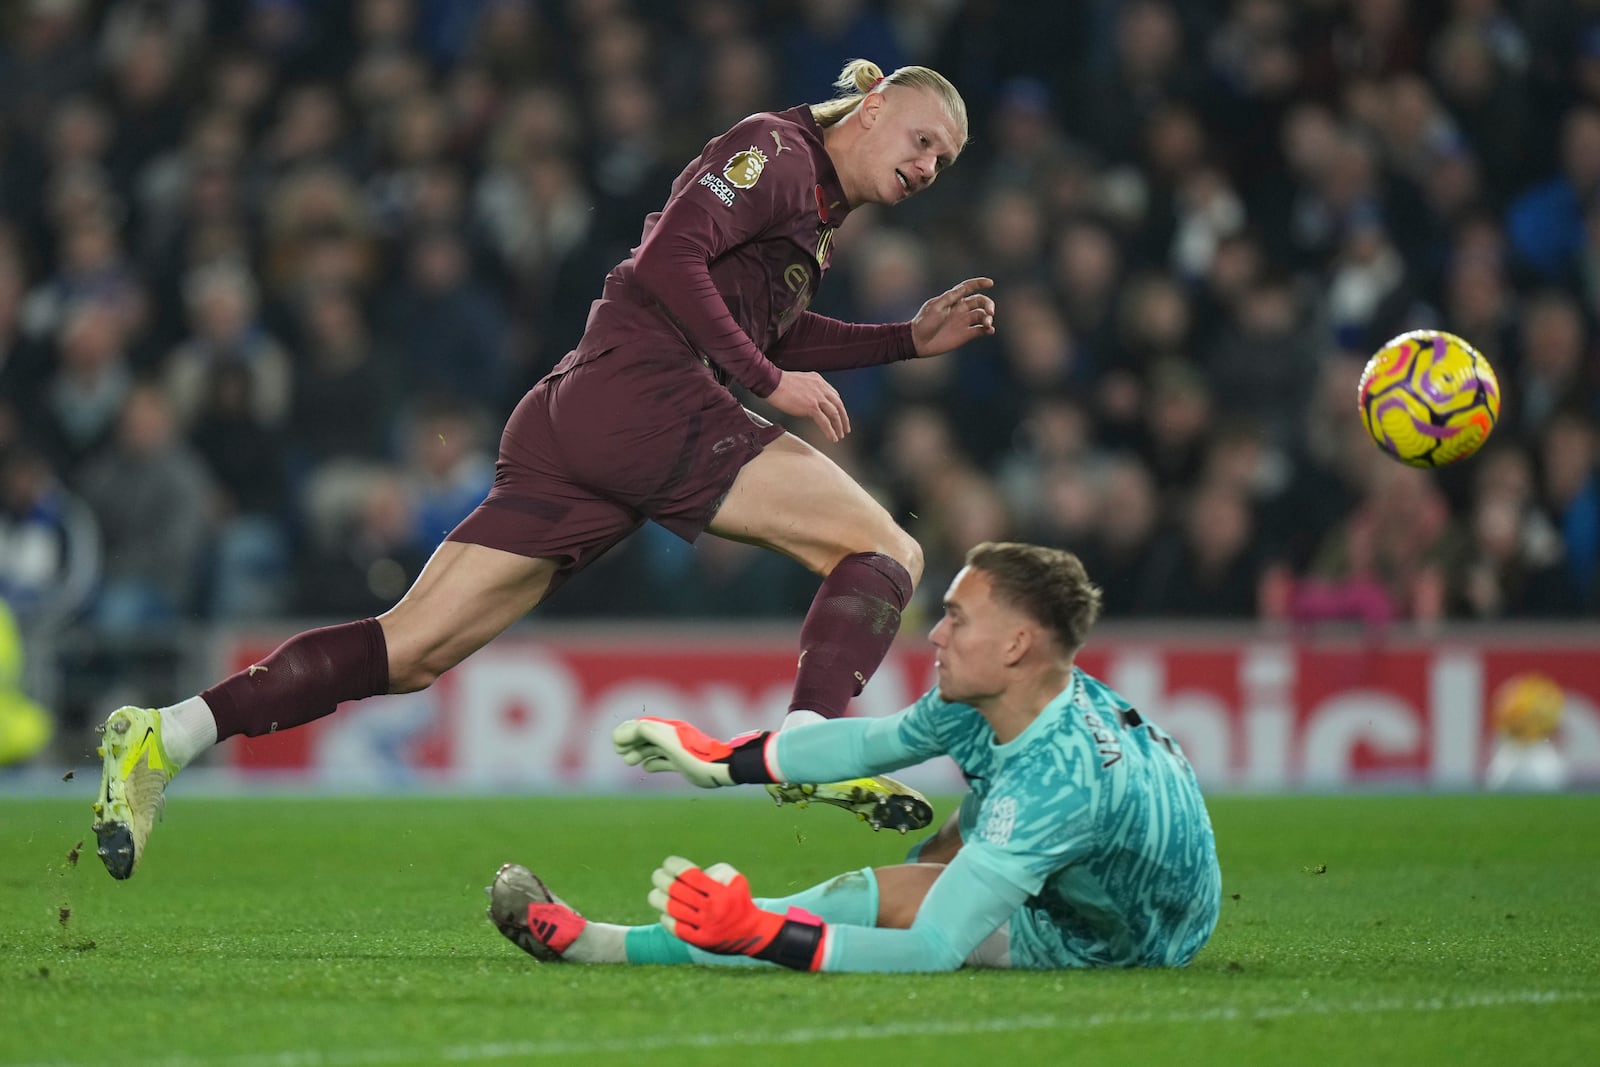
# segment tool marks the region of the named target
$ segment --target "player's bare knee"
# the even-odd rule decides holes
[[[389,687],[390,693],[419,693],[431,685],[455,664],[446,665],[441,662],[429,662],[425,660],[408,665],[395,674],[394,669],[390,664]]]
[[[414,693],[427,688],[440,676],[414,665],[398,666],[391,661],[389,685],[389,693],[394,694]]]
[[[898,536],[882,551],[893,558],[904,567],[911,578],[913,585],[920,583],[924,568],[924,553],[918,541],[903,529],[896,527],[895,531]]]
[[[455,661],[441,650],[432,650],[418,654],[411,654],[398,657],[391,654],[390,665],[389,692],[394,695],[417,692],[428,688],[448,670],[455,665]]]
[[[844,559],[852,555],[864,553],[878,553],[889,557],[904,567],[911,579],[913,586],[920,581],[924,567],[924,553],[917,540],[898,525],[890,524],[883,528],[873,531],[871,535],[855,543],[840,546],[819,573],[828,574]]]

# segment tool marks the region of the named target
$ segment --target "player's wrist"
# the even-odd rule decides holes
[[[802,918],[783,918],[773,937],[762,947],[750,953],[751,957],[803,972],[820,970],[826,934],[826,924],[814,916],[807,915]]]
[[[776,737],[775,733],[763,731],[734,746],[726,761],[730,778],[734,784],[770,784],[776,781],[771,771],[767,757],[768,747]]]

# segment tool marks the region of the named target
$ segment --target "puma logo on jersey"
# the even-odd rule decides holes
[[[776,146],[774,154],[774,158],[786,150],[791,150],[789,147],[782,144],[779,132],[775,130],[768,131]]]

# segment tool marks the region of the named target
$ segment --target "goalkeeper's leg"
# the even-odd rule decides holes
[[[829,924],[871,927],[876,926],[880,907],[877,872],[871,867],[845,873],[795,894],[779,898],[755,898],[755,905],[762,910],[782,914],[794,909],[808,913]],[[720,966],[777,966],[748,956],[711,953],[687,944],[658,924],[627,928],[624,946],[629,964],[671,964],[696,963]]]
[[[627,926],[589,921],[574,941],[560,955],[566,962],[651,964],[662,965],[701,964],[736,967],[777,966],[748,956],[715,954],[692,946],[667,931],[660,923],[637,926]],[[807,912],[828,923],[869,927],[876,925],[880,905],[877,875],[871,867],[845,873],[809,889],[782,898],[756,898],[755,904],[762,909],[782,914],[794,908]]]

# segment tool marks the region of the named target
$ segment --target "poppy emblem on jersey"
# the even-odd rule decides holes
[[[732,156],[724,168],[723,177],[737,189],[746,190],[754,186],[759,178],[767,162],[767,156],[756,147],[751,147]]]

